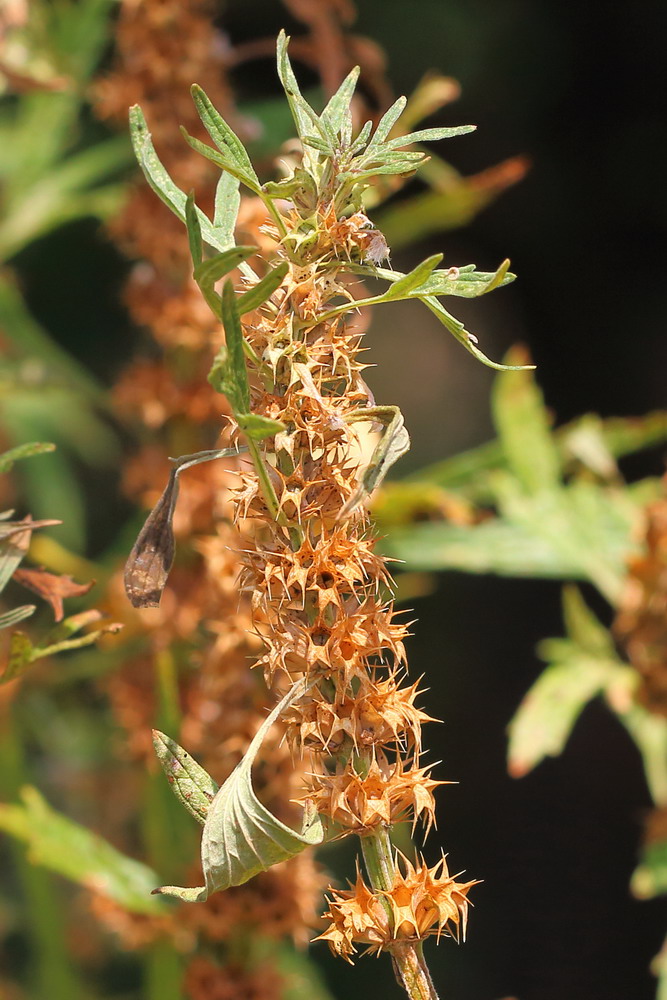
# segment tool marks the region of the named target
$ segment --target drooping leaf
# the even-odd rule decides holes
[[[94,585],[95,580],[84,584],[78,584],[68,575],[61,575],[49,573],[43,569],[25,568],[18,568],[13,575],[14,580],[44,599],[50,604],[53,609],[55,620],[60,622],[64,616],[63,600],[69,597],[76,597],[86,595]]]
[[[155,916],[164,910],[163,903],[150,893],[157,879],[152,869],[119,852],[107,841],[52,809],[35,788],[25,787],[21,794],[23,804],[0,804],[0,829],[26,843],[30,861],[34,864],[44,867],[107,897],[131,912]]]
[[[166,488],[144,524],[126,563],[124,579],[126,593],[133,606],[139,608],[158,606],[173,562],[175,551],[173,520],[178,493],[178,477],[183,470],[200,463],[237,454],[236,449],[224,449],[207,451],[181,457],[175,460]]]
[[[357,489],[340,511],[339,518],[342,519],[349,516],[380,484],[393,464],[410,449],[410,438],[404,423],[404,418],[399,408],[394,406],[372,407],[350,412],[345,418],[348,423],[378,419],[385,425],[382,437],[374,449],[369,463],[362,476]]]
[[[476,358],[488,367],[501,371],[533,369],[535,365],[521,365],[515,366],[498,363],[491,360],[476,346],[475,340],[462,323],[450,314],[434,296],[426,296],[420,299],[459,342]]]
[[[153,746],[176,797],[201,825],[205,823],[211,803],[218,790],[218,786],[207,772],[185,750],[163,733],[153,729]]]
[[[282,861],[289,859],[307,847],[322,843],[324,836],[324,829],[319,816],[310,817],[302,833],[296,832],[276,818],[257,798],[252,787],[252,766],[264,738],[281,713],[303,695],[309,685],[304,679],[296,684],[271,712],[254,737],[243,759],[218,791],[210,806],[204,827],[201,852],[206,886],[191,889],[172,886],[159,888],[160,893],[193,902],[204,900],[214,892],[245,883],[255,875]]]
[[[30,442],[13,448],[0,455],[0,474],[4,474],[10,471],[15,462],[30,456],[54,451],[56,446],[48,442]]]

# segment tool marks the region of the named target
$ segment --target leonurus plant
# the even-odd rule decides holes
[[[155,733],[155,746],[176,795],[203,826],[201,854],[205,885],[196,889],[165,886],[156,891],[188,901],[202,900],[326,840],[357,834],[363,860],[348,890],[331,889],[321,940],[350,962],[357,951],[390,954],[398,981],[412,999],[437,996],[421,951],[426,937],[464,937],[470,889],[476,884],[450,874],[444,855],[433,868],[417,853],[411,861],[392,847],[391,827],[407,819],[429,831],[434,824],[437,780],[422,762],[422,724],[433,720],[418,705],[418,684],[408,681],[404,644],[409,625],[393,605],[393,585],[386,560],[379,553],[365,504],[392,464],[408,450],[409,438],[398,406],[377,405],[363,378],[362,331],[354,316],[360,307],[418,298],[475,357],[496,368],[477,348],[475,338],[441,305],[441,296],[476,297],[512,280],[507,260],[493,273],[478,272],[473,266],[441,268],[442,254],[431,256],[407,274],[390,269],[388,244],[364,212],[364,193],[377,177],[411,175],[428,157],[418,143],[466,134],[474,127],[432,128],[400,136],[399,118],[407,101],[399,97],[374,129],[370,121],[354,136],[351,105],[359,70],[352,71],[319,115],[302,97],[287,54],[288,38],[282,32],[277,43],[278,71],[299,136],[299,150],[285,159],[283,178],[261,184],[243,145],[198,86],[192,88],[194,102],[214,147],[184,133],[187,143],[221,168],[212,220],[172,181],[157,156],[140,107],[130,110],[134,149],[149,184],[187,227],[195,280],[225,334],[208,377],[213,389],[224,394],[234,414],[221,449],[178,458],[168,486],[137,540],[126,569],[126,590],[135,607],[157,605],[173,559],[172,522],[180,473],[190,465],[241,452],[243,459],[233,502],[236,523],[243,527],[238,586],[252,597],[255,628],[265,648],[257,664],[280,699],[255,736],[240,764],[221,786],[165,733]],[[252,765],[269,728],[279,722],[295,758],[305,758],[302,829],[294,830],[268,811],[252,790]],[[234,243],[241,183],[264,203],[268,219],[263,231],[270,252]],[[377,438],[370,458],[365,457],[358,432],[370,427]],[[380,292],[359,298],[359,281],[382,282]]]

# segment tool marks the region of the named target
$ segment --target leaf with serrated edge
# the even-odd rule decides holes
[[[23,804],[0,804],[0,829],[26,843],[31,863],[48,869],[109,898],[126,910],[136,913],[158,915],[165,910],[162,902],[150,893],[157,879],[154,872],[145,865],[119,852],[107,841],[52,809],[35,788],[27,787],[21,793]]]
[[[155,751],[176,797],[201,825],[205,823],[211,803],[218,790],[218,785],[204,769],[178,744],[163,733],[153,729],[153,743]]]
[[[207,451],[177,458],[166,488],[144,524],[126,563],[124,578],[125,589],[132,606],[140,608],[158,606],[173,562],[175,547],[172,522],[178,495],[178,478],[181,472],[194,465],[219,458],[229,457],[238,453],[236,449],[224,449]]]
[[[190,888],[166,886],[154,891],[190,902],[202,901],[214,892],[245,883],[260,872],[299,853],[307,847],[323,843],[324,828],[318,815],[302,833],[298,833],[278,820],[257,798],[252,787],[251,771],[255,758],[268,731],[283,712],[305,693],[309,683],[305,679],[298,682],[271,712],[254,737],[243,759],[218,791],[210,807],[204,827],[201,850],[202,862],[206,883],[204,887]]]
[[[410,449],[410,439],[404,424],[404,418],[399,408],[394,405],[384,407],[371,407],[353,411],[345,416],[346,422],[361,422],[379,420],[386,424],[381,438],[374,450],[369,463],[364,471],[357,489],[340,511],[339,520],[348,517],[380,484],[393,464]]]

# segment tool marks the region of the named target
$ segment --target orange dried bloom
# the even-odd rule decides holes
[[[431,935],[452,937],[458,940],[465,938],[468,908],[467,894],[476,881],[458,882],[449,874],[444,856],[431,870],[422,859],[420,865],[414,866],[405,858],[401,858],[406,873],[396,870],[392,889],[381,892],[381,896],[389,905],[385,906],[380,898],[368,889],[359,871],[352,891],[333,890],[326,916],[331,920],[330,927],[316,939],[327,941],[333,953],[341,956],[351,963],[358,945],[366,945],[365,953],[377,953],[407,941],[419,942]]]

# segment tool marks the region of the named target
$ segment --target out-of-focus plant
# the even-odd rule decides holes
[[[547,757],[560,755],[583,708],[591,699],[601,698],[627,730],[642,757],[647,785],[655,806],[647,821],[641,859],[630,886],[639,899],[667,893],[667,542],[667,496],[665,479],[652,477],[625,483],[616,461],[643,448],[667,443],[667,412],[655,412],[639,418],[601,418],[589,414],[555,430],[531,372],[521,370],[499,374],[492,401],[499,439],[414,473],[407,479],[385,487],[374,508],[387,535],[386,550],[413,570],[444,570],[566,580],[563,597],[566,638],[544,640],[537,650],[548,665],[524,699],[509,727],[509,772],[519,778]],[[582,580],[594,585],[613,610],[614,621],[604,626],[586,604],[576,584]],[[660,1000],[667,994],[667,968],[664,951],[654,961]],[[527,360],[525,352],[515,349],[509,359],[515,363]]]
[[[19,2],[4,4],[0,19],[0,271],[0,332],[4,356],[0,370],[1,432],[10,443],[18,444],[45,436],[54,440],[59,449],[45,460],[49,475],[28,466],[22,476],[30,504],[36,510],[68,511],[62,538],[72,548],[83,548],[85,511],[76,472],[77,460],[96,468],[116,462],[119,448],[110,423],[101,416],[107,405],[102,387],[53,340],[32,315],[22,295],[20,281],[12,266],[22,251],[65,224],[85,218],[107,219],[121,205],[131,153],[126,139],[89,127],[89,85],[107,41],[109,19],[114,5],[108,0],[59,1],[35,0],[29,4]]]

